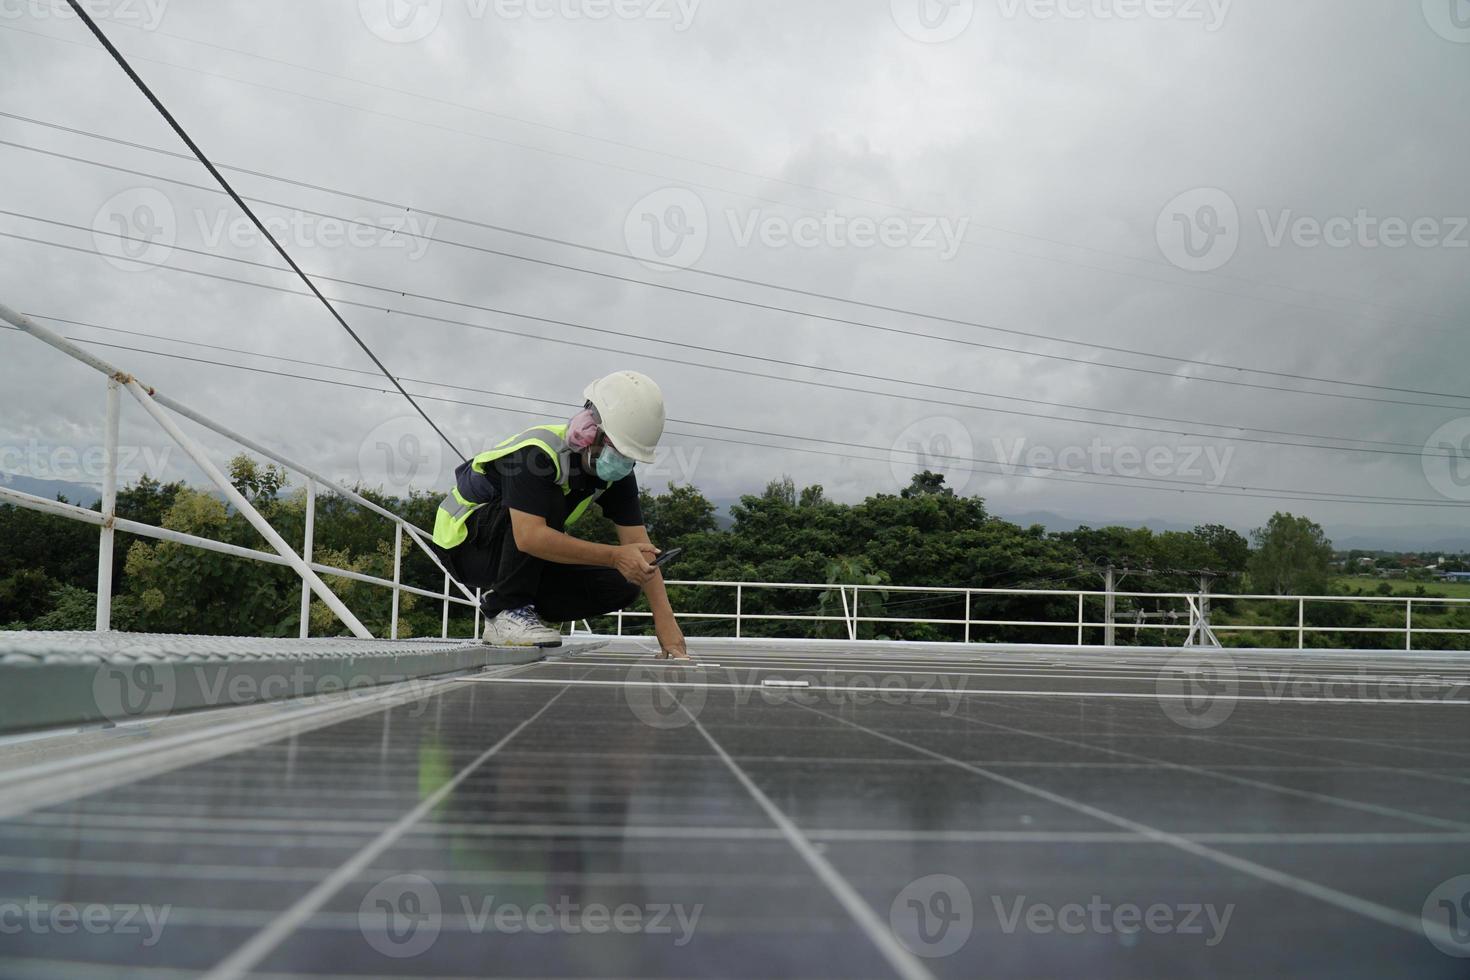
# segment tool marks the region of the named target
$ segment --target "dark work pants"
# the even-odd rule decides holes
[[[613,569],[549,562],[524,553],[516,547],[508,508],[491,505],[473,512],[467,523],[468,539],[453,549],[434,548],[456,579],[468,587],[494,590],[483,597],[482,608],[491,617],[505,610],[532,605],[546,622],[570,622],[604,615],[632,605],[642,591]]]

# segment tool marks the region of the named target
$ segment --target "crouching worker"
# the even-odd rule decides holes
[[[556,624],[592,618],[631,606],[641,592],[647,596],[663,656],[687,658],[686,644],[666,593],[661,572],[651,564],[657,554],[644,525],[634,467],[637,462],[651,463],[665,424],[664,400],[657,384],[642,374],[623,370],[593,382],[584,391],[585,407],[568,422],[532,426],[463,464],[456,470],[456,486],[438,508],[434,533],[435,548],[454,577],[467,586],[491,590],[482,603],[487,620],[484,641],[495,646],[554,647],[562,642]],[[619,546],[583,541],[566,533],[595,501],[616,526]]]

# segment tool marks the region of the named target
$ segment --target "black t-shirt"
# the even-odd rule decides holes
[[[498,497],[509,508],[544,518],[550,526],[560,529],[567,518],[581,502],[602,487],[603,481],[583,469],[581,453],[572,453],[570,468],[570,493],[565,495],[556,480],[555,465],[546,453],[534,447],[527,447],[495,461],[489,466],[486,474]],[[631,473],[607,489],[595,502],[615,525],[634,527],[644,525],[636,476]]]

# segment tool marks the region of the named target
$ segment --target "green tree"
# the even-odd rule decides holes
[[[715,505],[693,486],[679,486],[669,483],[667,493],[655,496],[643,490],[641,501],[644,519],[652,540],[661,548],[679,547],[687,536],[716,531]]]
[[[1321,526],[1304,517],[1278,511],[1264,527],[1256,529],[1252,536],[1256,549],[1249,562],[1249,573],[1254,588],[1276,595],[1297,594],[1320,594],[1326,589],[1333,549]]]
[[[951,497],[955,496],[954,491],[945,484],[945,479],[943,475],[926,470],[913,476],[910,485],[901,491],[901,496],[906,499],[931,494],[943,495]]]
[[[1217,524],[1196,526],[1192,533],[1216,556],[1217,561],[1212,567],[1220,571],[1243,572],[1248,567],[1250,556],[1250,544],[1244,536],[1226,526]]]

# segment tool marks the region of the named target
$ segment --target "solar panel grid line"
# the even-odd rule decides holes
[[[679,701],[679,708],[707,742],[727,768],[780,830],[792,847],[857,923],[895,972],[906,980],[936,980],[928,968],[897,940],[889,929],[884,926],[867,903],[852,886],[812,844],[797,826],[752,780],[693,713]]]
[[[208,980],[237,980],[247,974],[328,901],[340,889],[364,870],[410,828],[425,817],[475,771],[551,708],[567,692],[565,688],[546,702],[533,714],[488,748],[410,811],[389,827],[284,912],[273,918],[267,926],[240,947],[220,961],[205,975]]]
[[[1307,767],[1261,766],[1211,767],[1217,769],[1231,768],[1236,769],[1258,768],[1273,771],[1332,771],[1344,768],[1360,771],[1406,773],[1432,780],[1470,786],[1470,777],[1430,771],[1420,767],[1407,767],[1403,765],[1363,765],[1354,761],[1323,754],[1319,751],[1305,752],[1256,743],[1251,746],[1252,752],[1306,759],[1313,759],[1337,764],[1332,766]],[[1110,724],[1114,727],[1133,727],[1134,731],[1141,732],[1146,729],[1113,719]],[[1256,720],[1252,722],[1252,731],[1274,731],[1268,725]],[[1395,749],[1401,751],[1405,745],[1401,742],[1391,745]],[[1032,705],[1029,710],[1039,711],[1044,710],[1044,706]],[[1295,737],[1292,733],[1278,730],[1280,734]]]
[[[1285,795],[1294,796],[1334,806],[1357,810],[1448,830],[1470,832],[1470,823],[1440,818],[1400,808],[1369,803],[1218,771],[1210,768],[1184,764],[1054,735],[956,714],[954,718],[967,724],[983,726],[1088,751],[1127,757],[1154,767],[1188,772]],[[909,705],[917,710],[928,710],[918,705]]]
[[[336,723],[354,715],[369,714],[395,704],[424,697],[425,685],[412,692],[386,691],[379,695],[358,696],[351,705],[334,703],[300,709],[296,717],[269,716],[220,726],[207,741],[194,733],[133,744],[54,762],[37,764],[0,775],[0,787],[6,791],[0,802],[0,820],[169,770],[186,767],[257,745]],[[432,693],[433,682],[426,687]]]
[[[472,678],[465,678],[465,683],[480,684],[551,686],[568,683],[575,687],[608,687],[619,688],[630,686],[653,688],[664,686],[686,689],[723,689],[735,691],[760,691],[761,684],[720,684],[701,681],[663,681],[578,680],[569,682],[562,679],[529,677],[501,678]],[[1065,691],[1038,689],[1009,690],[997,689],[943,691],[938,692],[964,697],[1005,696],[1021,698],[1095,698],[1154,702],[1163,701],[1194,701],[1197,695],[1153,692]],[[1264,695],[1234,695],[1235,702],[1279,704],[1283,703],[1331,706],[1346,704],[1385,706],[1438,706],[1446,708],[1470,706],[1470,700],[1449,699],[1417,700],[1410,698],[1359,698]],[[822,685],[810,685],[804,690],[866,694],[936,694],[935,688]]]
[[[1134,831],[1159,843],[1226,868],[1318,900],[1376,922],[1419,936],[1421,931],[1435,933],[1446,943],[1454,939],[1449,929],[1382,905],[1228,853],[1075,799],[969,763],[807,705],[794,702],[795,706],[913,752],[934,758],[971,774],[1036,797],[1112,825]]]

